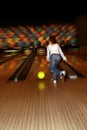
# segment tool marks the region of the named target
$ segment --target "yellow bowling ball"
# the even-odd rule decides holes
[[[37,74],[38,79],[44,79],[45,77],[45,73],[43,71],[39,71]]]

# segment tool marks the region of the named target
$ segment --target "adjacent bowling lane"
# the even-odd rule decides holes
[[[15,57],[16,58],[11,59],[0,65],[0,81],[3,82],[1,81],[6,81],[15,70],[17,69],[27,56],[23,55],[25,54],[21,54]]]
[[[86,77],[87,77],[87,60],[85,60],[79,57],[74,55],[66,54],[66,55],[68,59],[68,63],[81,73]]]
[[[15,50],[11,49],[13,50],[4,50],[0,52],[0,64],[2,64],[6,61],[12,58],[13,58],[21,53],[21,50]]]

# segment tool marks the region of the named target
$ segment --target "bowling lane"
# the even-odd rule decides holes
[[[1,65],[0,66],[0,81],[3,82],[1,81],[6,81],[15,70],[17,69],[27,56],[23,55],[25,54],[21,54],[12,59],[7,61]]]
[[[52,78],[53,73],[50,73],[49,66],[50,68],[50,63],[46,61],[46,55],[41,55],[43,56],[37,55],[34,60],[30,70],[27,77],[28,80],[32,81],[36,80],[34,81],[39,81],[38,77],[37,76],[37,75],[39,71],[43,71],[45,74],[45,81],[50,81]],[[73,75],[76,76],[76,74],[70,67],[65,64],[63,63],[65,62],[61,62],[60,66],[61,64],[61,69],[63,69],[67,71],[69,75]]]
[[[67,54],[66,55],[68,59],[68,62],[66,62],[72,66],[86,77],[87,77],[87,60],[85,60],[77,56],[73,55],[69,54],[71,55]]]
[[[46,56],[42,56],[38,55],[39,56],[36,55],[31,67],[29,72],[27,76],[27,79],[31,81],[35,81],[33,80],[38,81],[40,80],[37,78],[37,74],[39,71],[43,71],[45,74],[45,80],[49,80],[53,77],[52,76],[50,73],[49,68],[49,64],[50,66],[49,62],[46,61]]]
[[[20,54],[21,53],[20,50],[5,50],[1,52],[0,53],[0,64],[1,64],[10,59]]]

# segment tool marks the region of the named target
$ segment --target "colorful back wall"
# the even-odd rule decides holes
[[[55,36],[56,40],[60,46],[64,46],[68,45],[72,46],[76,46],[77,42],[77,35],[78,31],[76,26],[72,24],[53,24],[55,23],[47,25],[46,24],[38,25],[31,25],[33,26],[25,25],[10,26],[4,27],[0,27],[0,49],[9,49],[9,48],[13,49],[18,47],[19,48],[29,48],[31,46],[36,46],[34,47],[42,46],[46,46],[50,35],[51,35]]]

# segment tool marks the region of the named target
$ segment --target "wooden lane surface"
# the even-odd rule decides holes
[[[80,72],[86,77],[87,77],[87,61],[83,59],[76,56],[67,54],[66,57],[67,55],[68,63]]]
[[[23,54],[21,54],[12,59],[7,61],[1,65],[0,66],[0,80],[1,82],[6,81],[17,68],[23,61],[25,57],[26,58]]]

